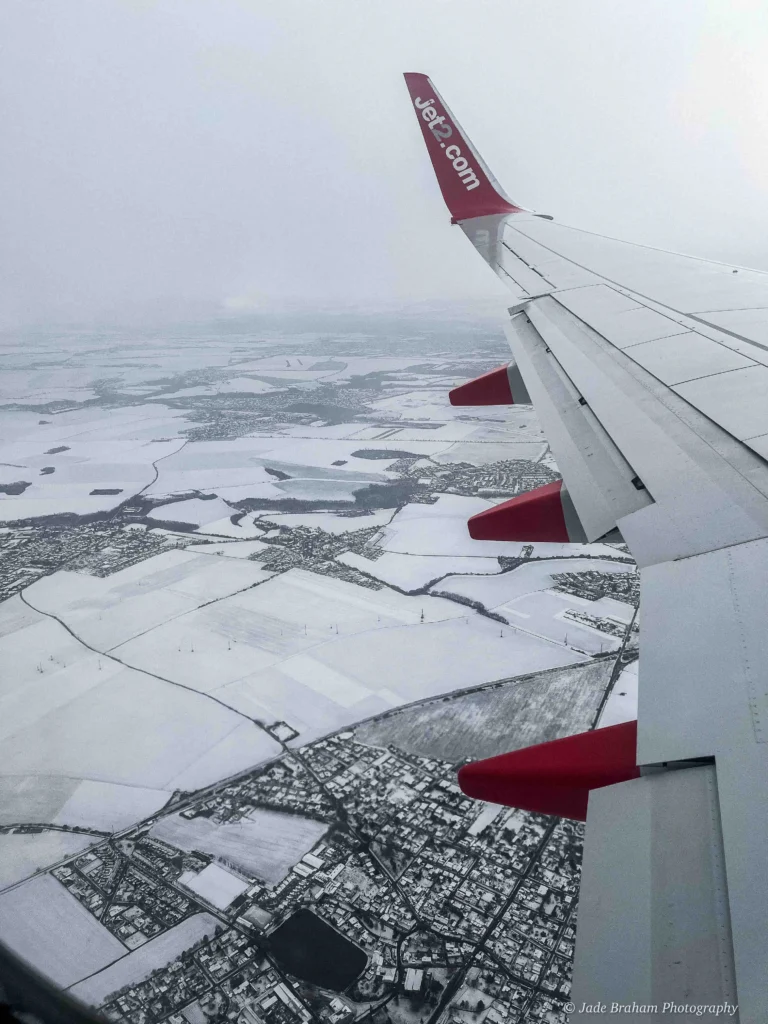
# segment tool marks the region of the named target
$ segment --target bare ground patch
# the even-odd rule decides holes
[[[584,731],[589,728],[610,676],[614,660],[606,658],[572,666],[533,673],[454,696],[440,698],[390,713],[360,726],[355,735],[360,742],[383,747],[391,745],[408,752],[453,762],[470,758],[483,758]]]

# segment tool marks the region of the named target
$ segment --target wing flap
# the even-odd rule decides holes
[[[546,343],[524,311],[513,317],[504,330],[524,378],[532,388],[531,397],[544,431],[568,486],[568,490],[588,540],[594,541],[613,530],[620,519],[650,503],[651,496],[631,482],[638,476],[586,405],[579,404],[580,394],[547,348]]]
[[[607,1004],[600,1017],[607,1022],[640,1018],[641,1010],[632,1015],[631,1004],[657,1006],[645,1019],[663,1021],[674,1012],[663,1004],[729,1005],[728,1018],[738,1020],[735,975],[715,767],[706,766],[655,774],[590,793],[580,896],[573,997],[577,1009],[570,1022],[594,1020],[594,1013],[579,1012],[582,1005]],[[697,1016],[695,1011],[679,1020],[715,1019],[715,1013]],[[609,927],[609,923],[622,921],[625,927]]]
[[[519,299],[533,299],[551,295],[562,306],[613,346],[622,351],[710,419],[763,457],[768,449],[768,372],[763,372],[768,355],[745,338],[732,339],[717,328],[675,311],[667,310],[626,289],[621,289],[553,253],[551,261],[543,259],[543,246],[538,253],[531,249],[532,242],[510,225],[507,217],[465,221],[462,227],[476,248]],[[526,240],[517,253],[511,249],[515,238]],[[525,214],[515,215],[529,224],[533,218]],[[733,372],[752,369],[757,372],[733,376]],[[574,274],[568,279],[567,268]]]
[[[745,355],[696,331],[694,322],[685,323],[681,317],[674,319],[642,304],[634,297],[605,284],[568,291],[557,291],[557,302],[664,383],[670,385],[676,393],[736,438],[751,446],[752,439],[759,439],[758,454],[762,454],[768,429],[768,368]]]
[[[655,378],[568,311],[553,298],[547,297],[528,304],[526,313],[563,370],[627,462],[634,469],[654,499],[654,504],[633,514],[618,524],[640,564],[698,553],[728,544],[755,539],[768,532],[768,466]],[[566,481],[579,508],[572,482],[566,474]],[[536,386],[525,377],[530,392],[533,397]],[[524,377],[526,368],[518,358]]]
[[[650,567],[641,574],[644,644],[641,654],[641,681],[638,723],[638,756],[640,762],[704,756],[715,757],[740,1007],[745,1021],[763,1020],[765,1007],[766,921],[768,917],[768,891],[764,883],[765,852],[768,847],[768,696],[764,667],[768,659],[768,594],[765,583],[768,572],[768,538]]]

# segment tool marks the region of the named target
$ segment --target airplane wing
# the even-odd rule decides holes
[[[564,480],[491,509],[469,521],[471,535],[500,539],[593,541],[619,530],[640,567],[642,618],[638,721],[467,765],[459,775],[464,792],[499,802],[587,819],[573,985],[574,1021],[592,1016],[582,1005],[605,1004],[600,1019],[713,1019],[718,1013],[745,1023],[764,1021],[768,998],[768,586],[768,274],[636,245],[562,225],[507,198],[426,75],[405,74],[411,98],[450,216],[514,295],[506,330],[514,361],[452,392],[453,404],[493,404],[532,400]]]

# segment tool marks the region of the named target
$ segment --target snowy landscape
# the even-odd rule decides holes
[[[465,521],[478,511],[558,478],[558,471],[531,407],[453,409],[447,391],[508,359],[507,343],[493,321],[430,311],[405,315],[250,316],[171,328],[38,331],[4,337],[6,368],[0,387],[0,883],[0,940],[55,982],[118,1023],[347,1024],[500,1024],[565,1020],[575,933],[582,827],[577,823],[474,802],[459,792],[455,771],[467,761],[636,717],[639,586],[634,564],[623,546],[502,543],[471,541]]]

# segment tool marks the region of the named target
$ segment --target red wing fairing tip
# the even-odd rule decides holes
[[[633,721],[567,737],[465,765],[458,773],[460,789],[468,796],[529,811],[586,821],[588,798],[591,790],[638,778],[641,772],[636,764],[637,722]]]
[[[454,406],[481,406],[523,404],[531,404],[531,399],[516,362],[512,361],[452,389],[449,393],[450,403]]]
[[[482,406],[515,404],[513,396],[507,366],[505,365],[488,372],[453,389],[449,393],[449,399],[452,406]]]
[[[495,179],[426,75],[418,73],[405,73],[405,79],[443,197],[454,221],[478,217],[521,212],[521,208],[506,197]]]
[[[468,521],[469,532],[472,539],[529,542],[572,543],[582,543],[587,540],[562,479],[518,496],[473,516]]]

